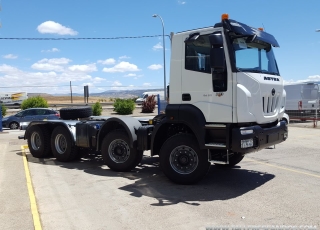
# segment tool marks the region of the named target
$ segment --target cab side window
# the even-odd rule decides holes
[[[210,60],[210,44],[209,40],[208,35],[202,35],[204,36],[199,36],[199,37],[196,41],[186,43],[185,48],[185,69],[193,71],[208,73],[211,73]]]

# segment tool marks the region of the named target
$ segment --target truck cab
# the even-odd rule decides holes
[[[224,123],[248,123],[265,124],[277,121],[283,116],[284,110],[285,92],[283,88],[283,80],[280,74],[273,51],[273,47],[279,47],[278,43],[273,36],[261,30],[255,29],[233,20],[226,19],[212,27],[178,33],[172,36],[172,49],[170,81],[170,103],[178,105],[182,104],[194,106],[202,112],[207,122]]]

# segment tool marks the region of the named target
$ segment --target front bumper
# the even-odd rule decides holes
[[[269,128],[263,128],[258,125],[242,128],[236,128],[232,129],[232,134],[231,147],[233,152],[246,153],[257,151],[273,145],[278,144],[286,140],[288,136],[288,128],[285,122],[281,120],[276,126]],[[241,141],[249,140],[253,139],[253,147],[243,148],[241,146]]]

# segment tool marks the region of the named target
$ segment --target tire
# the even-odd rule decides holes
[[[244,157],[245,156],[239,153],[234,153],[229,159],[229,164],[221,164],[215,163],[215,165],[223,167],[232,167],[236,165],[241,162]]]
[[[210,167],[210,163],[208,161],[208,156],[205,151],[201,150],[194,136],[186,134],[178,134],[168,139],[163,145],[160,151],[160,167],[164,174],[172,181],[179,184],[193,184],[199,182],[207,173]]]
[[[9,124],[9,128],[12,129],[18,129],[20,125],[18,125],[20,124],[16,122],[12,122]]]
[[[83,107],[77,107],[61,108],[60,111],[60,117],[65,120],[71,120],[81,118],[86,118],[92,116],[92,109],[90,106],[87,106]]]
[[[53,155],[58,161],[63,162],[67,162],[75,160],[78,155],[78,150],[77,145],[76,147],[73,139],[72,139],[70,131],[65,128],[66,127],[58,126],[53,130],[51,138],[51,147]]]
[[[112,170],[120,172],[125,172],[130,171],[136,167],[141,161],[143,155],[143,151],[139,151],[135,149],[130,147],[130,143],[129,138],[127,134],[124,130],[115,130],[110,132],[107,136],[104,137],[101,148],[101,153],[104,163]]]
[[[34,125],[35,126],[31,126],[28,130],[28,137],[27,139],[29,150],[33,157],[37,158],[41,158],[48,157],[52,155],[50,144],[50,134],[48,130],[46,128]]]

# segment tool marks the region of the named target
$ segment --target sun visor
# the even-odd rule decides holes
[[[279,45],[277,41],[274,37],[274,36],[268,33],[258,29],[254,28],[242,23],[236,21],[231,19],[227,20],[223,20],[223,26],[224,28],[232,31],[237,34],[242,35],[256,35],[258,39],[268,43],[274,46],[275,47],[279,47]]]

